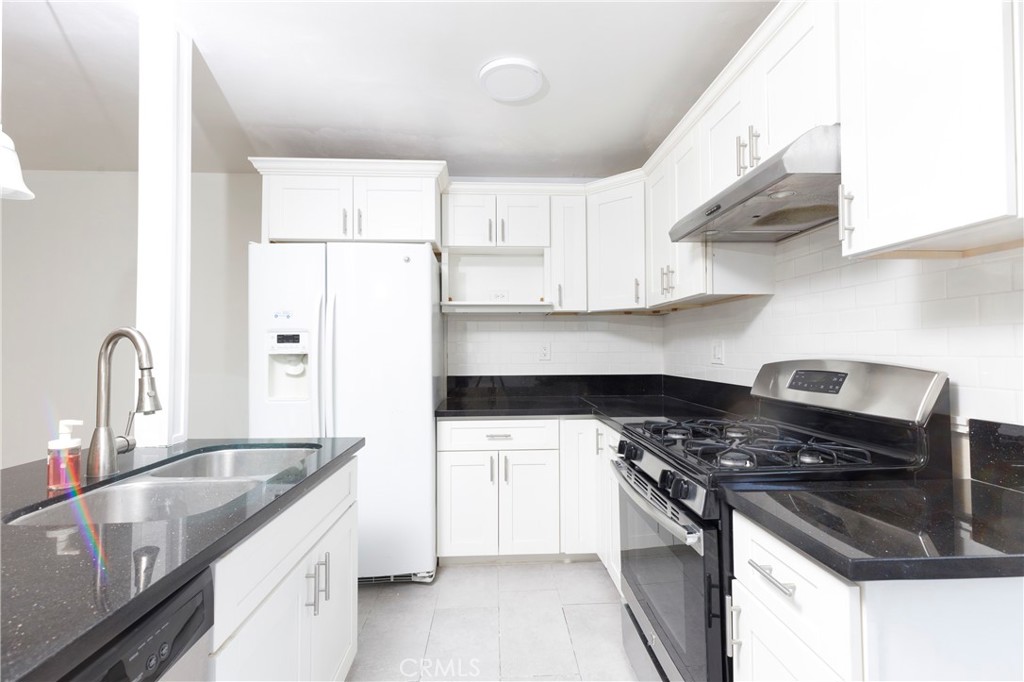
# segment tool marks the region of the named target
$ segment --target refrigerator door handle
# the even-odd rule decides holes
[[[326,360],[327,373],[325,382],[326,386],[322,409],[325,416],[324,428],[325,427],[324,437],[335,437],[334,413],[335,373],[336,359],[334,355],[336,344],[335,328],[336,322],[336,302],[337,296],[336,292],[331,292],[327,318],[326,337],[323,356]]]
[[[317,432],[321,437],[325,437],[325,411],[326,401],[324,395],[324,368],[325,326],[324,322],[325,314],[325,302],[324,295],[321,291],[318,303],[318,309],[316,337],[317,341],[316,353],[317,381],[316,391],[317,409]]]

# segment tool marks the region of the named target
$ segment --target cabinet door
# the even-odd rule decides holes
[[[502,482],[499,497],[499,554],[505,555],[522,554],[546,554],[559,552],[559,450],[537,450],[533,451],[500,451],[501,477]]]
[[[569,554],[597,552],[597,503],[598,469],[603,457],[598,447],[601,424],[593,419],[581,420],[562,420],[560,427],[560,502],[561,552]]]
[[[675,245],[669,238],[668,233],[675,221],[675,184],[673,176],[672,157],[662,161],[652,172],[646,182],[647,198],[646,202],[647,280],[647,305],[652,308],[670,300],[670,291],[668,282],[675,256]]]
[[[310,672],[307,680],[344,680],[356,654],[358,561],[357,508],[354,504],[329,530],[314,549],[311,561],[320,563],[320,612],[312,617],[310,644]],[[315,572],[315,563],[311,563],[310,572]]]
[[[748,139],[748,152],[752,167],[780,150],[813,126],[838,122],[836,15],[836,2],[810,2],[801,6],[777,32],[748,68],[751,73],[750,91],[753,98],[749,124],[753,124],[758,135]]]
[[[546,195],[498,195],[496,199],[497,231],[497,246],[547,247],[550,243],[550,198]]]
[[[493,451],[438,451],[437,494],[438,556],[489,556],[498,554],[498,453]]]
[[[726,89],[701,117],[698,126],[700,133],[700,154],[704,169],[702,189],[703,196],[709,199],[739,178],[749,166],[747,141],[750,124],[750,102],[746,91],[750,77],[744,72]]]
[[[233,634],[220,649],[211,655],[211,668],[214,680],[259,680],[276,681],[308,679],[309,632],[312,609],[305,604],[312,601],[312,581],[306,577],[311,570],[311,558],[308,554],[297,564]]]
[[[269,240],[296,241],[309,240],[318,241],[351,239],[353,234],[352,195],[353,183],[350,177],[326,175],[269,175],[263,177],[263,210],[264,232]]]
[[[814,651],[789,630],[737,580],[732,580],[733,608],[738,610],[734,617],[735,628],[733,639],[738,641],[738,646],[734,648],[733,675],[734,682],[758,682],[766,680],[805,680],[809,682],[844,679],[819,658]]]
[[[585,312],[587,308],[587,264],[586,201],[584,196],[553,196],[551,200],[551,276],[555,309],[562,311]]]
[[[839,7],[840,71],[842,138],[842,189],[848,200],[841,205],[840,220],[849,229],[843,250],[846,255],[875,251],[967,226],[1007,221],[1018,215],[1015,155],[1019,150],[1014,118],[1013,2],[946,2],[925,8],[909,3],[841,3]],[[907,49],[907,35],[914,35],[913,49]]]
[[[460,194],[448,194],[443,197],[444,214],[444,243],[448,246],[496,246],[496,197],[492,195]]]
[[[611,462],[617,455],[618,435],[614,430],[602,424],[600,430],[598,447],[601,453],[597,473],[596,513],[597,533],[596,537],[597,553],[617,588],[621,594],[620,580],[621,570],[619,508],[619,489],[611,468]]]
[[[628,185],[594,193],[588,197],[587,207],[588,259],[588,298],[591,311],[645,308],[645,261],[644,184],[642,180]]]
[[[698,128],[696,127],[680,139],[673,153],[672,159],[675,190],[675,201],[674,220],[678,220],[700,205],[703,197],[702,190],[702,172]],[[669,266],[668,277],[668,287],[671,300],[680,300],[706,293],[706,268],[705,247],[702,242],[678,242],[674,245],[674,257]]]
[[[397,177],[356,177],[353,185],[355,216],[355,239],[389,241],[436,241],[439,212],[438,195],[433,178]]]

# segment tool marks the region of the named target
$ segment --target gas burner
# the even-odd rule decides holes
[[[825,463],[828,453],[816,448],[802,448],[797,454],[797,459],[800,465],[813,465]]]
[[[723,468],[736,469],[745,468],[743,469],[755,468],[757,465],[755,455],[741,450],[732,449],[721,453],[717,458],[717,464]]]

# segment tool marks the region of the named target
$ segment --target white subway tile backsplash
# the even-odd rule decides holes
[[[922,302],[921,307],[921,326],[927,328],[933,328],[978,325],[978,300],[975,296],[966,298],[954,298]]]
[[[1024,321],[1024,291],[1017,291],[979,296],[979,323],[984,324],[1018,324]]]
[[[1024,287],[1021,249],[966,259],[889,260],[848,261],[843,259],[831,226],[776,245],[776,294],[657,316],[581,316],[569,319],[531,315],[484,316],[448,315],[449,374],[551,374],[660,373],[750,385],[763,362],[821,356],[871,360],[947,371],[954,390],[954,415],[1024,423],[1024,379],[1020,360],[1024,354]],[[718,338],[725,341],[726,365],[711,364],[711,347]],[[540,362],[538,345],[542,340],[552,344],[552,361]]]
[[[903,277],[895,280],[897,301],[902,302],[912,302],[942,299],[946,298],[946,271],[926,273],[910,277]]]
[[[950,297],[964,296],[1009,291],[1013,289],[1012,274],[1013,263],[1007,261],[978,264],[966,267],[960,267],[947,272],[947,292]]]

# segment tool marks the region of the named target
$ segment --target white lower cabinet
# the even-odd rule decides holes
[[[733,675],[734,682],[761,682],[769,680],[806,680],[810,681],[843,680],[840,676],[823,662],[810,647],[788,630],[770,610],[750,594],[739,581],[735,580],[731,582],[735,625],[734,638],[739,644],[734,648]]]
[[[611,462],[617,455],[616,451],[619,437],[615,430],[599,422],[600,433],[598,447],[602,453],[598,463],[597,487],[595,497],[597,508],[597,553],[621,595],[621,549],[619,518],[619,488],[611,467]]]
[[[561,552],[568,554],[597,553],[597,492],[602,454],[599,445],[601,441],[601,423],[594,419],[571,420],[565,419],[560,422],[560,486]]]
[[[214,564],[215,614],[210,671],[212,680],[344,680],[355,658],[357,626],[357,507],[355,503],[355,466],[352,462]]]
[[[437,426],[437,553],[442,557],[557,553],[559,549],[559,422],[555,419],[542,420],[439,420]]]
[[[884,580],[851,583],[738,513],[733,512],[734,574],[727,617],[728,643],[735,681],[754,680],[1024,680],[1024,664],[1019,643],[1024,640],[1024,577]]]
[[[513,450],[509,451],[438,451],[438,554],[443,557],[557,553],[559,549],[558,450]]]

